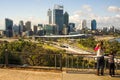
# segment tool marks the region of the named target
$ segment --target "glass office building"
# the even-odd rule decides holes
[[[56,30],[57,31],[56,25],[44,25],[44,34],[47,35],[56,35],[57,34]]]
[[[68,26],[69,20],[69,15],[66,11],[64,14],[64,23],[67,27]]]
[[[96,30],[97,26],[96,20],[95,19],[91,21],[91,30]]]
[[[25,24],[26,31],[30,31],[31,29],[31,22],[29,21],[28,20]]]
[[[5,20],[5,24],[6,30],[5,29],[6,33],[6,37],[13,37],[13,29],[12,31],[13,25],[13,21],[10,19],[6,18]]]
[[[58,34],[62,34],[63,28],[64,19],[63,16],[63,6],[59,5],[55,5],[54,7],[53,14],[53,24],[57,25],[58,30],[57,28],[57,30]]]

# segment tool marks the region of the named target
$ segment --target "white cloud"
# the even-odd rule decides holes
[[[84,15],[84,12],[80,10],[79,11],[75,11],[74,13],[76,16],[76,14],[81,16]]]
[[[76,14],[72,16],[70,16],[70,22],[72,22],[79,23],[80,21],[80,15]]]
[[[89,12],[93,10],[92,9],[90,5],[84,5],[81,7]]]
[[[107,27],[112,26],[112,25],[116,27],[120,27],[120,14],[117,14],[113,16],[103,16],[97,15],[91,12],[86,12],[79,10],[77,12],[76,10],[72,16],[70,16],[70,21],[78,24],[81,24],[81,20],[86,19],[87,21],[88,27],[90,27],[91,20],[94,19],[96,20],[99,28],[102,27]]]
[[[120,13],[120,8],[115,6],[109,6],[108,9],[108,11],[118,13]]]

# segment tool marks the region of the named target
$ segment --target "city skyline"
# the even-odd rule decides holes
[[[48,23],[47,16],[47,12],[49,8],[53,11],[54,6],[55,4],[59,4],[64,6],[64,12],[67,11],[70,17],[70,22],[77,23],[75,24],[80,24],[83,19],[87,20],[87,27],[91,28],[90,27],[91,23],[90,25],[91,20],[95,19],[97,22],[97,26],[98,28],[103,27],[115,26],[116,28],[120,28],[120,4],[119,6],[120,0],[114,0],[116,1],[110,0],[102,0],[98,1],[94,0],[87,1],[89,0],[76,0],[72,1],[58,0],[1,0],[0,5],[0,29],[5,29],[5,18],[9,18],[13,20],[14,24],[18,24],[20,20],[23,20],[24,22],[31,21],[32,23],[32,25],[36,25],[40,23]]]

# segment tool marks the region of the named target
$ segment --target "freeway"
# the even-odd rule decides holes
[[[53,46],[58,48],[61,49],[66,50],[66,52],[69,52],[73,54],[93,54],[93,53],[79,49],[75,47],[68,44],[64,44],[63,42],[62,47],[59,43],[55,42],[57,43],[53,42],[52,46],[53,44]]]
[[[72,47],[68,47],[68,50],[66,47],[67,50],[75,53],[82,54],[92,54],[92,53],[79,49],[74,48]]]

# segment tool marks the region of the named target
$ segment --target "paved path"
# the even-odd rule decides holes
[[[32,71],[18,70],[2,69],[0,69],[0,80],[61,80],[61,73],[49,72],[44,72],[40,71],[42,72],[38,71]]]
[[[98,76],[94,74],[88,74],[74,73],[65,73],[64,71],[63,75],[63,79],[61,80],[120,80],[120,76],[112,77],[108,75],[100,76]]]
[[[88,74],[74,73],[59,72],[49,72],[37,71],[33,71],[19,70],[2,69],[0,69],[0,80],[120,80],[120,76],[115,77],[111,77],[107,75],[103,76],[98,76],[94,74]]]

